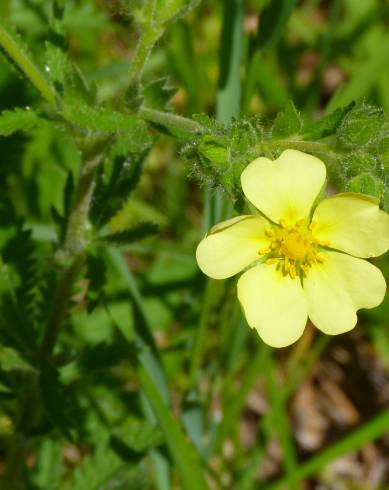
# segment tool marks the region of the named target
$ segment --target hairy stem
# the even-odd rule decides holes
[[[72,293],[73,286],[76,280],[84,262],[84,254],[80,254],[74,258],[74,259],[70,266],[63,271],[60,278],[55,292],[53,308],[48,322],[46,331],[41,348],[41,354],[46,357],[50,357],[53,351],[62,325],[66,317],[69,304]]]
[[[100,157],[93,152],[86,156],[82,168],[67,228],[64,246],[58,255],[61,261],[68,264],[62,272],[56,288],[53,307],[47,326],[41,349],[41,354],[45,357],[50,357],[54,349],[62,325],[66,317],[69,304],[72,294],[74,284],[82,268],[85,259],[86,235],[88,216],[93,191],[95,170]]]
[[[191,119],[176,115],[176,114],[161,111],[142,107],[139,112],[139,116],[148,121],[162,126],[180,131],[191,133],[200,133],[205,131],[205,128],[199,123]]]
[[[30,81],[40,93],[45,100],[51,105],[56,106],[57,98],[55,93],[43,75],[23,51],[11,35],[7,31],[0,23],[0,47],[4,49],[5,54],[9,57]]]
[[[148,0],[144,9],[144,18],[140,27],[140,36],[136,47],[135,54],[132,60],[129,76],[130,82],[135,83],[139,82],[141,79],[150,54],[155,44],[161,35],[163,30],[155,21],[156,0]]]

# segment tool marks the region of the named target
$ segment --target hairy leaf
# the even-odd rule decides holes
[[[119,245],[123,245],[137,241],[156,234],[160,231],[156,224],[149,222],[142,222],[132,227],[101,237],[101,240],[105,241],[111,244]]]
[[[284,137],[288,136],[297,135],[301,132],[302,128],[302,121],[300,116],[295,106],[292,101],[289,101],[284,110],[278,113],[274,123],[272,131],[272,135],[276,137]]]
[[[11,111],[5,111],[0,114],[0,136],[8,136],[17,131],[29,131],[39,125],[42,121],[35,111],[29,109],[15,109]]]

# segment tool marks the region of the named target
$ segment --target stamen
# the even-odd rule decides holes
[[[270,265],[273,264],[277,263],[278,259],[276,258],[270,258],[266,260],[265,263]]]
[[[267,254],[267,253],[271,252],[271,248],[270,247],[266,247],[266,248],[261,249],[257,252],[261,255]]]
[[[276,270],[280,271],[284,276],[290,276],[293,280],[301,275],[306,276],[308,275],[312,266],[323,263],[326,257],[319,253],[319,246],[329,246],[329,242],[325,241],[319,241],[312,236],[312,228],[317,224],[313,222],[309,224],[305,219],[298,220],[294,225],[290,225],[284,220],[280,218],[279,222],[282,228],[273,227],[273,229],[265,232],[267,236],[272,238],[270,246],[259,250],[260,254],[272,253],[272,257],[268,258],[265,262],[267,264],[276,264]]]

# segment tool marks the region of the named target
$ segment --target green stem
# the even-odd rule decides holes
[[[41,348],[41,354],[46,357],[50,357],[54,349],[62,325],[66,317],[71,296],[74,284],[84,263],[84,255],[80,254],[79,256],[75,257],[70,266],[63,271],[57,286],[54,297],[54,303]]]
[[[175,114],[161,111],[142,107],[139,112],[139,116],[150,122],[169,128],[189,133],[200,133],[205,131],[204,126],[191,119],[176,115]]]
[[[96,153],[99,146],[98,144],[90,153],[84,156],[84,163],[81,169],[80,176],[71,212],[70,213],[63,249],[59,251],[58,256],[63,263],[69,264],[62,272],[54,296],[54,301],[53,306],[41,347],[40,353],[45,357],[50,357],[54,349],[62,325],[66,317],[73,289],[74,284],[83,266],[85,257],[86,240],[85,236],[89,210],[93,191],[95,170],[100,158]]]
[[[318,142],[312,141],[296,140],[288,139],[282,140],[276,139],[272,140],[264,140],[260,145],[258,149],[259,151],[263,151],[265,149],[272,149],[276,148],[285,149],[294,149],[302,151],[315,153],[320,154],[325,154],[332,157],[332,158],[336,158],[336,154],[332,150],[330,146],[325,143]]]
[[[163,30],[159,25],[155,23],[155,11],[157,7],[156,0],[148,0],[144,9],[143,17],[140,28],[140,35],[133,59],[132,59],[129,76],[130,83],[138,83],[141,79],[150,54],[156,42],[162,34]]]
[[[30,81],[40,93],[45,100],[51,105],[56,106],[57,98],[55,93],[43,75],[27,56],[13,38],[0,23],[0,47],[2,47],[6,54],[16,65]]]
[[[95,171],[100,159],[100,155],[95,156],[87,159],[81,169],[80,177],[68,223],[65,240],[64,249],[66,255],[71,256],[76,256],[84,251],[86,244],[86,239],[85,234],[86,230],[85,226],[87,222],[89,210],[93,192]]]

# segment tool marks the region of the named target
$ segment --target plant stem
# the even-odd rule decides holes
[[[204,132],[206,128],[199,123],[191,119],[176,115],[175,114],[161,111],[142,107],[139,112],[139,116],[150,122],[169,128],[189,133],[199,133]]]
[[[54,297],[54,302],[52,312],[50,316],[41,348],[41,354],[46,357],[50,357],[53,351],[62,325],[66,317],[69,303],[72,293],[74,283],[78,276],[84,262],[84,255],[80,253],[74,260],[68,268],[63,271],[57,286]]]
[[[7,31],[0,23],[0,47],[2,47],[6,54],[31,82],[49,104],[55,106],[57,101],[57,98],[55,93],[43,75],[23,51],[11,35]]]
[[[288,139],[283,140],[279,139],[273,139],[275,140],[268,139],[270,140],[264,140],[260,145],[259,150],[268,149],[280,148],[281,149],[293,149],[320,154],[325,154],[334,158],[337,156],[332,150],[330,146],[324,143],[313,141],[296,140]]]
[[[140,81],[142,77],[144,69],[147,63],[150,54],[156,42],[162,34],[163,30],[161,26],[157,24],[155,20],[156,0],[147,0],[144,9],[143,18],[140,27],[140,35],[134,56],[131,63],[129,77],[130,83],[136,83]]]
[[[73,286],[82,268],[85,258],[86,238],[85,236],[89,210],[93,191],[95,170],[100,158],[96,153],[98,146],[93,148],[92,152],[84,156],[84,163],[82,167],[78,184],[76,191],[72,209],[70,213],[63,249],[59,251],[58,256],[62,262],[68,264],[62,272],[54,296],[54,301],[52,311],[47,326],[40,352],[45,357],[50,357],[53,351],[62,325],[66,317],[68,307],[72,294]]]

